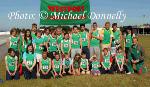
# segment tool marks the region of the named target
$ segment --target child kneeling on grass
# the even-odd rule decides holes
[[[81,74],[90,74],[89,67],[88,59],[86,59],[86,54],[82,53],[81,64],[80,63]]]
[[[124,63],[125,63],[125,54],[122,49],[122,47],[118,47],[117,52],[115,57],[116,63],[115,68],[114,66],[115,70],[116,71],[118,72],[116,73],[127,73],[128,72],[127,67]]]
[[[54,78],[58,78],[62,77],[62,72],[61,74],[62,68],[62,60],[60,58],[59,54],[57,53],[56,52],[55,57],[52,62],[53,74]]]
[[[43,52],[42,55],[42,60],[40,60],[39,64],[40,62],[40,78],[43,79],[49,79],[52,75],[50,71],[51,69],[51,59],[47,57],[47,52]]]
[[[108,48],[104,48],[103,50],[104,52],[103,57],[101,61],[102,67],[103,67],[101,71],[102,74],[108,74],[106,73],[110,74],[113,74],[113,70],[112,63],[113,60],[109,51],[108,52]]]
[[[28,51],[24,52],[23,57],[23,70],[25,79],[36,79],[37,78],[36,75],[36,71],[37,73],[36,68],[36,56],[34,52],[34,49],[32,44],[30,44],[27,46],[27,50]]]
[[[97,54],[93,55],[90,59],[92,67],[91,69],[91,73],[92,75],[97,76],[101,74],[100,71],[100,66],[101,68],[100,61],[99,62],[96,56],[96,55]]]
[[[65,54],[65,58],[63,60],[63,75],[71,75],[73,73],[71,72],[72,66],[72,60],[69,56],[69,54]]]
[[[8,51],[8,56],[7,54],[5,58],[6,68],[6,80],[14,80],[12,79],[18,80],[19,78],[19,74],[17,68],[17,59],[18,59],[16,55],[15,57],[15,52],[13,48],[9,48]]]
[[[80,69],[81,57],[79,53],[77,53],[74,58],[73,61],[73,73],[74,75],[78,75],[79,77],[80,73]]]

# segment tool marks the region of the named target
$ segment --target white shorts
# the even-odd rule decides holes
[[[42,54],[36,53],[36,58],[38,63],[42,58]]]

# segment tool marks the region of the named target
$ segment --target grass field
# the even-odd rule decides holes
[[[0,84],[0,87],[150,87],[150,72],[146,72],[148,73],[140,75],[135,74],[131,75],[123,75],[119,74],[109,75],[103,75],[96,77],[94,77],[90,75],[73,76],[69,76],[59,79],[55,79],[43,80],[39,79],[33,80],[25,80],[22,76],[20,80],[16,81],[6,81],[2,84]],[[139,39],[139,43],[141,43],[145,50],[145,65],[149,70],[150,68],[150,36],[140,36]],[[5,79],[5,68],[4,59],[3,59],[0,64],[0,73],[3,79]]]

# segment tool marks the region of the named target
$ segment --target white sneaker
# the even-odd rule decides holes
[[[126,73],[126,74],[130,75],[132,73],[130,72]]]

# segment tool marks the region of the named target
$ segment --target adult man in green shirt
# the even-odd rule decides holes
[[[141,47],[138,43],[138,40],[135,36],[133,39],[133,44],[129,50],[128,54],[128,58],[127,67],[129,71],[130,72],[126,74],[129,74],[134,73],[134,70],[132,65],[135,64],[137,73],[142,74],[140,73],[145,73],[146,72],[146,68],[142,65],[144,65],[144,52],[142,46]]]
[[[89,59],[90,59],[90,55],[89,48],[90,47],[89,40],[89,34],[85,29],[85,24],[81,24],[80,26],[81,30],[80,34],[82,39],[82,52],[86,54],[86,58]]]
[[[106,22],[105,25],[105,26],[100,32],[100,34],[102,38],[102,49],[107,48],[109,48],[110,50],[112,42],[113,32],[111,28],[110,27],[110,22]]]
[[[98,61],[100,58],[100,38],[99,31],[97,29],[97,24],[95,21],[92,26],[92,28],[89,34],[90,42],[90,57],[91,57],[95,54],[96,54]]]
[[[82,41],[81,36],[78,32],[78,27],[77,26],[73,26],[73,32],[71,36],[71,41],[70,39],[71,43],[71,48],[72,46],[71,53],[71,58],[73,59],[76,53],[77,53],[81,54],[82,50],[81,51],[82,47]]]

